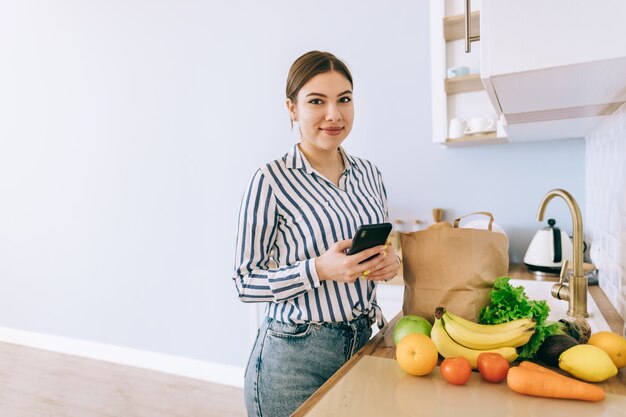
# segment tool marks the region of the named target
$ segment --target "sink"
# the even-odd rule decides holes
[[[551,288],[554,282],[546,281],[537,281],[510,279],[510,284],[516,287],[521,285],[525,288],[525,292],[529,299],[534,300],[538,300],[545,299],[550,309],[550,313],[547,320],[557,321],[563,319],[573,320],[572,316],[567,316],[568,302],[563,300],[559,300],[551,296]],[[587,292],[587,308],[589,315],[587,319],[593,333],[601,331],[611,331],[610,327],[600,312],[598,307],[591,295]]]

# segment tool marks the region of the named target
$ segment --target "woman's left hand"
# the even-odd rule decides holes
[[[378,281],[391,279],[397,275],[400,264],[395,250],[389,241],[387,241],[387,249],[383,253],[382,260],[372,268],[367,275],[364,273],[362,277],[368,280]]]

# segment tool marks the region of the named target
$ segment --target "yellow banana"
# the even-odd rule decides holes
[[[535,326],[535,322],[529,318],[523,318],[499,324],[487,325],[476,323],[466,319],[440,307],[438,307],[443,309],[446,316],[451,320],[453,320],[475,332],[487,332],[485,333],[502,332],[522,328],[530,328]]]
[[[530,339],[534,334],[535,333],[535,329],[533,328],[531,329],[530,329],[526,332],[519,335],[517,339],[515,339],[511,340],[509,345],[506,346],[516,347],[519,347],[524,345],[528,343]]]
[[[434,325],[431,331],[431,338],[435,344],[439,353],[445,358],[449,358],[462,356],[468,359],[473,369],[477,369],[477,359],[479,354],[485,352],[494,352],[499,353],[510,363],[514,361],[518,356],[516,349],[513,347],[504,347],[496,349],[481,350],[468,348],[459,344],[452,339],[445,330],[443,322],[440,318],[436,318]]]
[[[526,326],[504,331],[478,332],[465,326],[459,321],[451,320],[447,312],[442,315],[443,324],[446,331],[453,340],[466,347],[474,349],[494,349],[504,347],[517,347],[526,344],[534,333],[534,327],[526,328]],[[484,327],[489,327],[489,325],[481,325]]]

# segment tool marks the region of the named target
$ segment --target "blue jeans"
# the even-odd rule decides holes
[[[248,416],[263,417],[286,417],[290,415],[371,338],[371,324],[368,316],[362,316],[349,323],[297,324],[287,324],[266,317],[259,330],[246,370],[244,388],[245,400]]]

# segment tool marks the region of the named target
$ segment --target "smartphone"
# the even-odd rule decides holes
[[[376,246],[385,244],[392,229],[392,223],[381,223],[375,224],[363,225],[358,228],[352,242],[351,246],[346,253],[352,255],[362,251]],[[375,255],[361,262],[365,262],[375,257]]]

